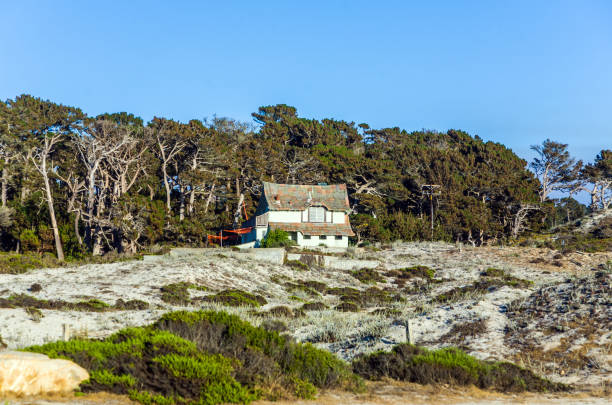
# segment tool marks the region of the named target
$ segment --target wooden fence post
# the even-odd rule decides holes
[[[413,330],[412,319],[408,319],[405,326],[406,332],[406,339],[407,343],[412,344],[414,344],[414,340],[412,332]]]
[[[64,323],[62,326],[63,331],[62,336],[63,340],[66,341],[70,340],[70,335],[71,333],[69,324]]]

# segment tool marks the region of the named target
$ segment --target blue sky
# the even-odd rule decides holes
[[[0,98],[7,99],[25,93],[80,107],[91,116],[102,112],[129,111],[148,120],[156,115],[182,120],[220,115],[248,121],[258,106],[283,103],[295,106],[301,116],[366,122],[375,127],[397,126],[409,130],[425,128],[443,130],[457,128],[506,145],[526,159],[532,159],[529,146],[549,138],[570,144],[570,151],[578,157],[590,161],[601,148],[612,148],[612,1],[396,1],[277,1],[192,1],[104,1],[18,1],[0,5]]]

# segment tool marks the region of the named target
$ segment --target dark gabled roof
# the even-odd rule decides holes
[[[310,223],[306,222],[302,223],[290,223],[270,222],[269,226],[271,230],[278,229],[290,232],[300,232],[305,235],[332,235],[353,236],[355,235],[348,223],[335,224],[331,223]]]
[[[348,212],[350,209],[346,185],[345,184],[331,185],[298,185],[280,184],[263,182],[264,190],[263,194],[269,210],[275,211],[282,210],[303,210],[311,206],[321,205],[332,211],[343,211]]]

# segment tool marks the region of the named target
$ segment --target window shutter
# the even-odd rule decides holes
[[[325,214],[324,207],[309,207],[309,222],[324,222],[325,216]]]

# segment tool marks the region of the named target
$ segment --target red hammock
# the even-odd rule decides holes
[[[226,240],[231,238],[234,239],[238,237],[238,235],[246,234],[251,232],[253,228],[252,227],[249,227],[245,228],[240,228],[232,230],[223,230],[221,231],[221,235],[224,233],[230,233],[234,235],[222,236],[213,235],[207,234],[207,238],[209,242],[213,241]]]
[[[221,236],[212,235],[208,234],[207,237],[208,240],[226,240],[230,238],[234,238],[235,237],[234,235],[226,236],[221,237]]]
[[[240,228],[232,230],[223,230],[223,232],[233,233],[238,234],[246,234],[251,232],[252,228],[253,227],[247,227],[245,228]]]

